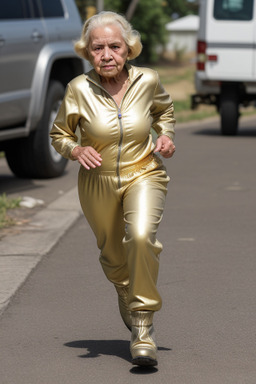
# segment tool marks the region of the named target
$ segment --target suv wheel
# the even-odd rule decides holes
[[[238,91],[237,87],[230,84],[224,84],[222,88],[220,100],[221,127],[221,133],[224,135],[236,135],[238,130],[239,110],[239,98]]]
[[[63,158],[51,145],[49,133],[61,101],[64,95],[64,88],[61,83],[52,80],[49,85],[44,109],[42,117],[35,131],[32,132],[29,137],[10,142],[5,152],[7,161],[10,168],[15,175],[19,177],[46,178],[50,178],[60,176],[64,171],[68,160]]]

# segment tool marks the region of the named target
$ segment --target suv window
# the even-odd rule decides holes
[[[0,20],[1,20],[24,19],[29,18],[29,11],[28,7],[27,0],[1,0],[0,3]]]
[[[53,18],[64,17],[64,11],[62,5],[61,0],[53,0],[49,1],[41,0],[40,3],[41,8],[43,17],[46,18]]]
[[[253,0],[215,0],[214,5],[214,15],[215,19],[220,20],[242,20],[247,21],[252,20],[253,16]]]

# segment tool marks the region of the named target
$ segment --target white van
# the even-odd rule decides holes
[[[195,79],[195,85],[197,94],[192,96],[192,108],[196,108],[197,104],[215,104],[221,116],[221,132],[225,135],[235,135],[238,129],[239,111],[240,104],[246,106],[256,99],[256,0],[201,0],[200,5],[200,24],[198,36],[197,53],[197,67]]]

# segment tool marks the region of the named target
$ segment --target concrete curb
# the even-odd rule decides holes
[[[53,247],[65,233],[76,221],[82,214],[77,193],[77,186],[62,196],[36,214],[32,219],[29,224],[22,227],[20,233],[4,237],[0,242],[0,315],[4,312],[14,295],[26,280],[31,272],[45,255],[50,252]]]

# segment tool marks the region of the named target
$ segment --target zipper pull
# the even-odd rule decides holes
[[[118,118],[121,119],[122,117],[121,111],[119,109],[118,111]]]

